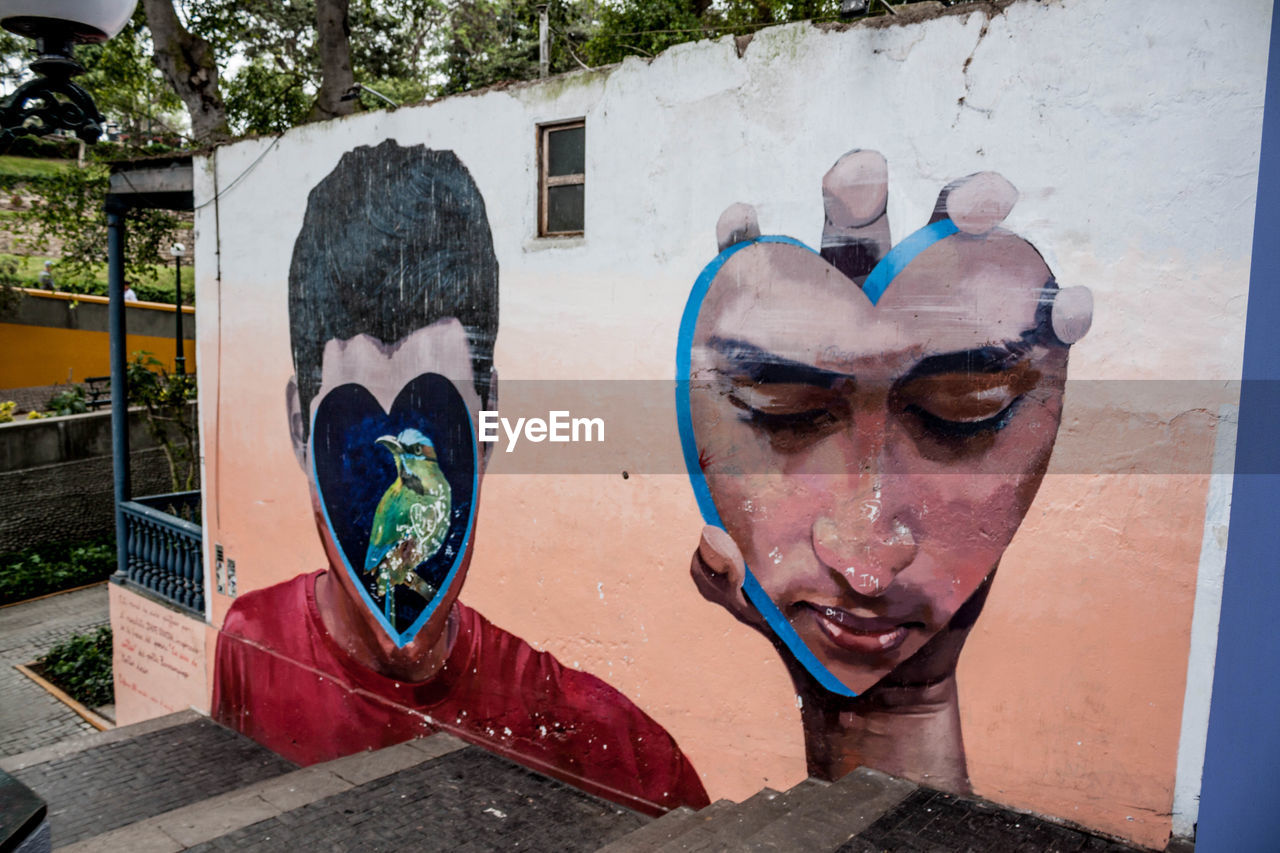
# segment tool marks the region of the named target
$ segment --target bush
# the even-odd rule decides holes
[[[110,626],[103,626],[93,633],[77,635],[50,650],[40,661],[42,675],[80,702],[91,708],[113,703],[112,658],[112,634]]]
[[[66,415],[84,413],[88,411],[85,387],[76,383],[50,397],[44,408],[55,415],[61,416]]]
[[[116,569],[115,544],[113,538],[85,543],[46,545],[0,556],[0,604],[6,604],[107,579]]]

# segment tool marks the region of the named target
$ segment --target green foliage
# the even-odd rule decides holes
[[[724,0],[721,21],[727,29],[749,30],[756,26],[762,26],[806,20],[833,20],[839,17],[840,0]],[[874,12],[883,15],[883,9],[878,8]]]
[[[14,182],[23,182],[38,181],[55,176],[75,165],[71,161],[48,158],[40,158],[25,156],[9,155],[0,156],[0,177],[14,179]],[[22,140],[32,139],[32,137],[17,137]]]
[[[72,384],[65,389],[52,395],[45,406],[46,411],[54,415],[60,416],[84,413],[88,411],[86,391],[83,385]]]
[[[673,45],[719,34],[699,14],[692,0],[624,0],[619,4],[605,7],[600,14],[599,24],[590,40],[583,46],[583,56],[589,64],[598,65],[618,62],[630,55],[652,56]]]
[[[538,0],[457,0],[450,11],[439,71],[446,78],[439,88],[440,95],[470,90],[505,81],[535,79],[539,74]],[[576,54],[581,57],[580,49],[592,25],[595,3],[552,0],[548,8],[549,23],[552,30],[550,72],[557,73],[580,67]],[[655,0],[661,5],[669,0]]]
[[[16,410],[17,404],[14,400],[0,402],[0,424],[13,422],[14,419],[13,414]]]
[[[6,604],[88,584],[107,579],[116,570],[116,554],[114,538],[77,543],[60,543],[33,548],[0,556],[0,604]]]
[[[183,104],[150,59],[153,49],[144,11],[140,4],[130,21],[118,35],[104,43],[80,46],[76,50],[77,58],[87,70],[75,81],[90,92],[102,114],[119,123],[121,133],[132,145],[140,145],[157,136],[176,140],[184,125]]]
[[[258,56],[240,69],[237,74],[226,82],[223,92],[229,125],[244,134],[265,134],[283,131],[305,121],[310,111],[313,98],[302,87],[311,82],[295,71],[285,72],[276,67],[266,57]]]
[[[56,289],[62,292],[102,296],[109,295],[106,263],[92,263],[80,271],[80,276],[56,262],[53,267]],[[139,300],[172,304],[174,299],[173,267],[171,263],[151,265],[149,272],[150,281],[131,281]],[[15,287],[40,288],[39,275],[43,268],[43,257],[37,256],[0,254],[0,282],[4,281],[4,269],[12,267],[12,282]],[[181,270],[183,304],[192,306],[194,298],[194,270],[185,265]],[[4,296],[0,292],[0,303]]]
[[[186,4],[189,28],[210,41],[220,62],[221,85],[229,123],[237,134],[274,133],[308,120],[323,75],[316,40],[314,0],[280,3],[275,0],[194,0]],[[351,64],[355,78],[401,103],[423,99],[446,12],[445,0],[351,0],[349,10]],[[236,56],[246,60],[232,68],[226,60]],[[385,105],[371,100],[368,105],[380,108]]]
[[[196,398],[197,387],[196,376],[189,374],[181,375],[168,373],[161,362],[147,351],[135,352],[127,368],[128,397],[130,405],[144,407],[149,434],[164,453],[170,471],[172,492],[193,490],[197,482],[198,471],[196,418],[189,403]]]
[[[91,634],[79,634],[51,649],[40,661],[43,676],[61,688],[78,701],[91,708],[109,704],[113,701],[112,652],[112,632],[110,626],[104,626]]]
[[[93,280],[95,265],[105,265],[107,258],[107,215],[104,207],[110,173],[105,165],[89,164],[84,168],[64,169],[31,187],[38,195],[30,207],[16,213],[24,231],[21,242],[29,251],[48,255],[53,239],[61,240],[62,256],[55,270],[55,279]],[[127,277],[137,284],[157,282],[159,269],[169,260],[168,250],[175,240],[180,220],[169,211],[139,209],[128,214],[125,253]]]
[[[18,288],[25,286],[25,282],[20,278],[17,272],[17,262],[10,258],[0,256],[0,316],[4,315],[14,308],[24,295]]]

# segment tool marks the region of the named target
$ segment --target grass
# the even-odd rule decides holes
[[[25,178],[38,178],[52,176],[72,165],[73,161],[67,160],[32,158],[7,155],[0,155],[0,177]]]
[[[89,542],[46,545],[0,555],[0,604],[7,604],[107,579],[116,569],[116,551],[113,537]]]
[[[133,282],[138,299],[172,304],[173,298],[173,267],[168,265],[151,265],[157,283]],[[92,279],[72,281],[60,276],[55,266],[54,273],[57,291],[105,296],[107,292],[107,270],[105,264],[97,264],[93,266]],[[16,274],[22,287],[40,288],[39,278],[45,260],[56,260],[39,256],[7,254],[0,253],[0,260],[11,259],[17,263]],[[184,304],[193,305],[194,289],[194,272],[192,267],[186,265],[180,269]]]

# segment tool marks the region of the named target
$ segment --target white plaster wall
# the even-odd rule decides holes
[[[285,298],[289,259],[310,190],[350,148],[389,139],[456,151],[484,194],[501,270],[501,323],[496,361],[502,378],[672,378],[678,320],[692,281],[715,252],[714,223],[728,203],[757,204],[763,229],[818,243],[822,220],[820,177],[850,147],[877,148],[890,160],[890,221],[898,239],[926,222],[939,189],[954,178],[988,168],[1004,173],[1023,193],[1007,224],[1038,246],[1063,285],[1088,284],[1096,298],[1094,329],[1072,356],[1073,379],[1237,379],[1241,365],[1271,3],[1243,0],[1226,7],[1189,0],[1150,4],[1079,0],[1019,1],[994,14],[983,6],[908,25],[824,30],[799,24],[759,32],[740,59],[731,40],[677,46],[656,59],[387,112],[371,113],[220,148],[198,171],[196,229],[197,306],[208,534],[238,560],[241,589],[267,585],[319,564],[318,545],[308,550],[309,509],[283,430],[283,385],[290,372]],[[693,595],[686,570],[699,525],[686,481],[673,476],[631,479],[642,498],[619,497],[621,484],[529,483],[514,476],[486,489],[481,528],[499,507],[521,507],[541,533],[531,559],[562,565],[608,552],[601,535],[637,548],[643,568],[663,590],[661,610],[604,596],[601,589],[627,588],[634,565],[539,573],[535,585],[477,557],[463,597],[500,625],[617,685],[672,731],[702,771],[712,798],[794,783],[804,772],[795,699],[770,647]],[[1078,776],[1046,769],[1043,789],[994,779],[987,795],[1090,824],[1156,845],[1168,832],[1178,739],[1150,746],[1165,780],[1140,804],[1122,799],[1124,772],[1101,786],[1091,774],[1112,760],[1099,753]],[[535,125],[581,115],[587,126],[586,235],[573,241],[536,239]],[[1189,826],[1199,779],[1179,787],[1181,825]],[[1035,535],[1068,538],[1067,523],[1049,520]],[[1201,514],[1209,497],[1207,478],[1192,484]],[[1182,520],[1199,544],[1204,515]],[[209,613],[219,623],[228,601],[215,596]],[[1220,576],[1199,593],[1216,602]],[[1188,638],[1174,655],[1185,673]],[[1181,581],[1194,590],[1194,560]],[[1183,635],[1191,636],[1189,590]]]

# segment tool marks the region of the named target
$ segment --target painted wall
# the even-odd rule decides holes
[[[107,298],[99,296],[50,293],[29,288],[14,308],[0,316],[0,389],[15,389],[84,381],[89,377],[107,376],[110,371],[108,345]],[[136,301],[126,306],[127,354],[147,350],[172,370],[174,353],[174,318],[172,305]],[[191,366],[194,353],[194,307],[184,306],[184,355]]]
[[[112,582],[109,586],[109,608],[113,634],[113,678],[116,701],[116,720],[118,725],[128,725],[190,708],[208,712],[205,649],[206,626],[189,615],[145,595]]]
[[[985,536],[1001,569],[990,585],[975,562],[958,585],[957,608],[990,586],[954,671],[963,760],[972,791],[1156,846],[1193,826],[1228,501],[1213,459],[1230,458],[1232,408],[1238,397],[1271,4],[1246,1],[1226,15],[1193,2],[1155,7],[1089,0],[961,8],[927,19],[820,29],[805,25],[768,29],[739,56],[732,40],[678,47],[647,62],[293,130],[220,149],[197,169],[198,355],[200,365],[206,542],[236,561],[239,600],[343,560],[317,533],[304,441],[291,441],[289,284],[310,195],[358,147],[395,143],[454,154],[482,198],[497,263],[500,317],[494,354],[504,417],[541,415],[558,400],[582,415],[602,415],[615,438],[597,446],[528,444],[492,455],[483,477],[462,603],[571,670],[589,673],[617,690],[674,738],[713,800],[800,781],[822,736],[811,724],[806,747],[805,697],[838,709],[732,598],[693,582],[704,522],[683,460],[674,383],[682,317],[698,277],[722,248],[749,234],[749,215],[723,221],[745,226],[729,241],[716,238],[721,214],[738,201],[753,205],[760,229],[818,248],[824,244],[824,175],[850,149],[880,152],[888,175],[853,182],[855,195],[887,179],[886,223],[895,241],[929,222],[940,189],[967,174],[996,171],[1017,189],[1016,203],[979,193],[974,215],[992,219],[1034,247],[1061,287],[1088,286],[1093,327],[1070,348],[1061,410],[1027,433],[1053,449],[1034,500],[1003,515],[984,516],[982,477],[1026,478],[1028,454],[1011,453],[1005,468],[948,475],[971,478],[958,486],[946,532],[962,531],[966,507],[979,534],[960,543],[967,560]],[[769,272],[781,282],[847,281],[829,295],[831,311],[745,305],[736,326],[803,334],[800,356],[826,358],[817,340],[838,347],[880,330],[872,360],[904,349],[925,357],[949,334],[977,346],[993,342],[975,321],[1013,311],[1007,289],[987,292],[982,276],[1011,270],[988,231],[973,243],[985,271],[949,291],[937,256],[902,272],[922,277],[918,310],[938,325],[929,340],[914,340],[905,285],[889,326],[857,303],[858,273],[763,258],[736,275],[769,293]],[[546,241],[536,237],[535,125],[586,116],[586,236]],[[848,689],[884,697],[878,682],[911,672],[910,660],[840,680]],[[881,754],[899,772],[929,779],[936,751]],[[750,538],[765,525],[729,522],[731,541],[755,565],[763,544]],[[384,412],[414,374],[387,367]],[[944,552],[924,588],[937,580],[962,579]],[[233,600],[211,595],[210,620],[221,627]],[[778,489],[799,489],[794,472],[775,468]],[[915,545],[939,540],[904,521]],[[864,545],[836,526],[833,543]],[[848,503],[853,492],[829,489],[829,500]]]

